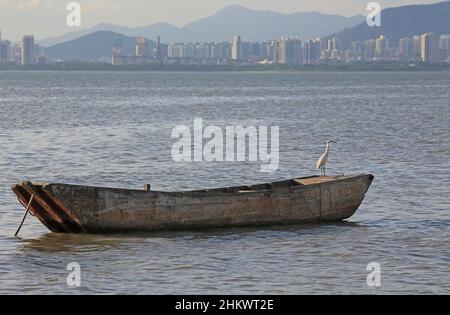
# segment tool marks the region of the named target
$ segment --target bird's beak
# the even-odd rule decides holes
[[[329,141],[332,142],[336,144],[337,144],[337,142],[332,140]]]

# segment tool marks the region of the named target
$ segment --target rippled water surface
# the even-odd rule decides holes
[[[208,294],[397,293],[450,293],[450,73],[244,73],[0,72],[0,293],[69,293]],[[28,217],[19,238],[12,237],[24,212],[10,190],[10,185],[22,179],[117,187],[142,188],[144,183],[151,183],[156,190],[179,190],[247,184],[315,174],[314,161],[322,152],[327,138],[336,139],[327,171],[335,174],[374,173],[375,180],[358,212],[346,222],[339,224],[228,229],[197,231],[116,235],[62,235],[49,233],[34,217]],[[202,117],[205,125],[280,125],[280,168],[274,174],[260,173],[259,163],[174,163],[170,156],[172,128],[179,124],[192,126],[194,117]],[[71,262],[79,262],[82,272],[82,287],[73,289],[66,286],[67,266]],[[377,261],[381,267],[381,288],[368,287],[366,265]]]

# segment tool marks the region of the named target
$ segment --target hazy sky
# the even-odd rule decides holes
[[[213,14],[227,5],[240,4],[252,9],[277,11],[287,13],[310,11],[316,11],[349,16],[359,14],[366,14],[366,5],[373,0],[221,0],[78,0],[82,8],[82,26],[78,28],[71,28],[66,25],[67,14],[66,5],[73,0],[0,0],[0,29],[4,37],[15,41],[23,34],[34,34],[36,38],[42,39],[89,27],[102,22],[128,26],[138,26],[151,24],[157,22],[168,22],[178,26],[182,26],[197,19]],[[374,0],[381,4],[383,8],[408,4],[427,3],[435,3],[441,1],[431,0]]]

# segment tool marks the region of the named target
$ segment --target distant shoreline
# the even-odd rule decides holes
[[[114,66],[108,63],[64,63],[48,64],[30,65],[4,64],[0,65],[0,71],[125,71],[148,72],[154,71],[181,72],[279,72],[339,72],[378,71],[382,72],[399,71],[433,71],[440,72],[445,71],[450,71],[450,63],[445,63],[433,64],[388,62],[370,63],[361,63],[325,65],[282,65],[278,64],[270,65],[200,65],[158,64],[138,65]]]

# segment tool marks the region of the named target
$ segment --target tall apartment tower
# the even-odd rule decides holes
[[[301,63],[303,58],[302,42],[296,38],[292,38],[282,37],[279,43],[279,64],[294,64]]]
[[[11,60],[11,42],[7,40],[3,41],[0,40],[0,63],[9,63]]]
[[[144,57],[148,57],[149,55],[149,42],[148,38],[143,37],[139,37],[136,41],[136,56]]]
[[[388,49],[389,45],[388,40],[385,35],[381,35],[376,39],[375,46],[375,53],[377,58],[383,59],[388,58]]]
[[[429,33],[421,35],[420,50],[421,61],[425,63],[430,63],[431,61],[431,35],[432,34]]]
[[[287,64],[288,62],[288,51],[289,39],[283,36],[280,41],[279,44],[279,63],[282,64]]]
[[[157,38],[156,56],[156,58],[160,61],[158,62],[162,62],[163,56],[162,57],[161,44],[161,40],[159,34]]]
[[[413,56],[413,47],[412,49],[413,44],[412,39],[408,37],[404,37],[399,40],[399,56],[401,60],[411,60]]]
[[[28,65],[33,64],[35,63],[34,44],[34,36],[30,35],[24,35],[22,38],[22,46],[21,63],[24,65]]]
[[[122,56],[123,48],[123,44],[122,40],[118,39],[117,38],[114,42],[112,50],[112,65],[118,65],[119,63],[120,57]]]
[[[442,35],[440,38],[439,48],[443,51],[443,59],[445,60],[449,58],[450,56],[450,35]]]
[[[8,54],[8,50],[6,42],[3,42],[2,39],[2,34],[0,29],[0,64],[5,63],[6,63],[9,61]],[[9,49],[10,51],[10,48]]]
[[[421,36],[421,42],[420,49],[421,57],[421,61],[425,63],[433,63],[438,61],[438,53],[439,41],[438,37],[431,33],[427,33],[422,35]]]
[[[416,35],[412,37],[412,54],[413,58],[415,61],[419,61],[421,56],[421,36],[418,36]]]
[[[309,40],[304,43],[303,50],[303,63],[306,64],[318,64],[319,62],[321,50],[321,46],[322,42],[319,38],[315,40]]]
[[[7,63],[7,59],[6,44],[0,40],[0,64],[2,64]]]
[[[234,35],[232,43],[232,60],[241,60],[241,37],[238,35]]]

